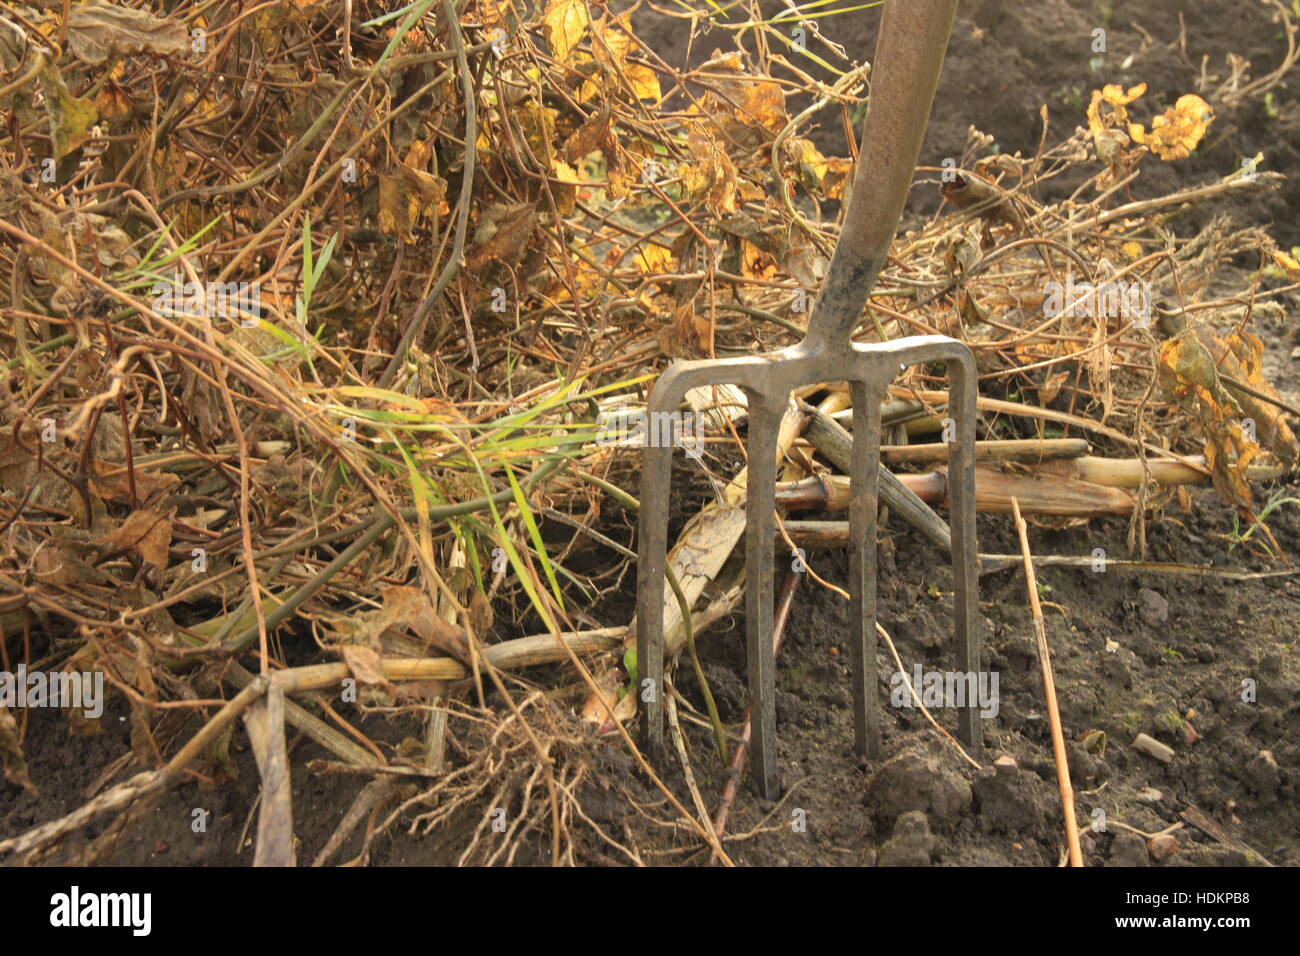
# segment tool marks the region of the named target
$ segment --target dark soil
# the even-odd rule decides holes
[[[1083,835],[1089,865],[1156,866],[1137,830],[1155,834],[1195,807],[1273,864],[1300,865],[1300,747],[1292,731],[1300,717],[1300,665],[1296,653],[1300,581],[1285,576],[1252,581],[1045,569],[1040,581],[1079,815],[1106,825]],[[881,649],[882,757],[860,768],[852,754],[845,601],[809,583],[796,598],[777,672],[781,775],[789,797],[777,808],[742,788],[728,831],[766,830],[727,846],[736,862],[759,865],[1058,865],[1064,846],[1043,691],[1021,573],[1004,571],[981,579],[985,667],[1000,674],[1000,711],[984,724],[986,768],[1003,753],[1017,764],[1001,773],[972,771],[914,709],[890,707],[889,656]],[[968,124],[994,136],[1001,151],[1033,153],[1042,134],[1039,107],[1047,103],[1056,135],[1083,123],[1088,92],[1106,82],[1149,83],[1148,106],[1161,110],[1184,92],[1201,92],[1201,70],[1223,77],[1228,52],[1250,59],[1252,77],[1270,71],[1286,49],[1265,5],[1217,0],[981,2],[963,4],[921,162],[962,155]],[[259,780],[241,728],[230,741],[231,763],[204,763],[205,779],[184,783],[128,832],[108,860],[121,865],[246,865],[251,861]],[[125,709],[112,700],[97,737],[72,737],[58,713],[30,711],[24,747],[39,799],[0,782],[0,839],[84,805],[101,776],[115,784],[140,767],[108,768],[132,747]],[[884,531],[879,588],[881,615],[908,669],[951,670],[951,574],[934,550],[896,523]],[[1146,165],[1136,196],[1223,174],[1262,149],[1265,169],[1292,171],[1300,144],[1300,117],[1291,82],[1273,91],[1273,117],[1258,99],[1219,114],[1210,139],[1187,162]],[[1228,553],[1231,512],[1203,489],[1187,515],[1172,508],[1149,526],[1149,559],[1276,570],[1241,547]],[[294,816],[300,861],[312,860],[364,784],[361,778],[312,774],[305,763],[328,754],[305,739],[294,748]],[[614,742],[592,750],[607,791],[593,785],[584,800],[593,819],[646,850],[669,850],[688,841],[630,814],[617,786],[651,802],[654,793]],[[411,865],[454,863],[485,810],[476,804],[443,829],[417,836],[400,829],[375,842],[370,864]],[[725,722],[739,722],[745,704],[743,618],[735,617],[700,642],[705,669]],[[1111,519],[1070,531],[1031,530],[1036,553],[1127,556],[1127,522]],[[1233,207],[1238,223],[1268,225],[1283,247],[1300,241],[1294,180],[1281,191]],[[1180,850],[1157,865],[1249,865],[1248,854],[1188,825],[1173,833]],[[1287,328],[1265,328],[1269,377],[1293,400],[1300,381]],[[684,25],[639,12],[638,34],[675,65],[684,59]],[[708,806],[715,807],[723,784],[708,735],[687,725],[699,783]],[[878,10],[830,20],[833,37],[859,57],[870,56]],[[385,748],[421,731],[412,723],[344,710],[343,714]],[[1016,551],[1009,518],[981,516],[981,551]],[[1287,551],[1300,554],[1300,513],[1288,505],[1271,515],[1270,528]],[[1173,747],[1173,762],[1163,763],[1130,748],[1139,732]],[[817,572],[842,584],[848,575],[842,554],[812,555]],[[629,616],[629,598],[591,611],[598,620],[619,623]],[[177,718],[159,738],[176,746],[198,728]],[[1105,60],[1091,67],[1091,30],[1108,28]],[[818,134],[827,152],[845,153],[838,126]],[[689,667],[677,677],[686,699],[702,707]],[[334,860],[350,860],[361,844],[355,833]],[[1300,493],[1296,484],[1257,488],[1260,503],[1277,490]],[[547,848],[538,842],[520,860],[544,863]],[[585,859],[604,863],[606,851],[591,842]],[[924,212],[935,190],[920,189],[915,209]],[[706,37],[693,51],[696,62],[713,50]],[[670,774],[666,779],[689,806],[685,786]],[[205,833],[192,826],[198,809],[207,810]],[[1243,680],[1253,681],[1257,698],[1243,701]],[[688,855],[668,853],[647,860],[673,863]],[[955,714],[939,709],[940,723],[955,728]],[[628,542],[623,523],[608,532]]]

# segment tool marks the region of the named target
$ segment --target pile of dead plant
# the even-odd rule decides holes
[[[348,826],[392,803],[379,828],[431,825],[472,804],[483,815],[464,859],[509,862],[512,842],[478,840],[495,807],[514,801],[509,836],[549,832],[555,861],[572,860],[587,746],[518,669],[565,661],[563,698],[631,746],[628,620],[592,617],[599,597],[631,593],[637,442],[608,424],[643,401],[648,380],[667,358],[766,349],[798,338],[833,247],[855,146],[828,158],[807,138],[812,123],[851,130],[867,99],[870,74],[799,17],[730,19],[714,56],[687,74],[669,67],[604,3],[420,0],[394,11],[360,0],[349,4],[85,3],[62,10],[18,3],[0,13],[0,107],[10,119],[0,143],[0,313],[0,669],[101,670],[130,715],[134,765],[157,768],[104,792],[81,814],[0,846],[35,855],[99,813],[119,812],[168,786],[242,715],[265,782],[257,854],[263,863],[293,859],[285,724],[321,743],[340,766],[391,782],[362,793]],[[1130,514],[1139,551],[1144,518],[1201,479],[1255,521],[1253,482],[1285,473],[1300,457],[1284,404],[1264,378],[1253,320],[1279,312],[1300,267],[1261,231],[1218,216],[1180,234],[1180,215],[1275,185],[1281,176],[1252,166],[1163,195],[1133,199],[1144,165],[1193,158],[1216,113],[1275,85],[1295,59],[1293,24],[1279,6],[1289,50],[1282,70],[1146,107],[1145,88],[1096,90],[1086,117],[1044,118],[1044,146],[1033,156],[996,154],[974,129],[965,155],[921,172],[917,189],[941,191],[941,211],[901,235],[859,330],[864,341],[935,332],[961,337],[977,352],[981,373],[980,508],[1005,511],[1012,495],[1042,522]],[[791,408],[781,497],[787,541],[836,544],[845,529],[816,515],[843,505],[848,394],[829,383],[801,391]],[[922,367],[898,379],[887,405],[890,508],[943,548],[944,441],[945,386]],[[697,520],[682,538],[711,557],[678,562],[682,591],[669,610],[673,650],[733,608],[744,579],[731,550],[742,528]],[[738,504],[743,396],[718,390],[692,398],[710,426],[692,470],[713,514]],[[423,715],[423,742],[380,746],[354,727],[341,706]],[[22,757],[27,714],[0,710],[6,779],[34,789]],[[725,858],[703,807],[691,814],[674,796],[665,812]],[[1146,313],[1097,309],[1100,288],[1137,287]],[[1036,200],[1053,179],[1085,170],[1084,182],[1064,201]],[[314,645],[339,662],[289,668],[292,646]],[[607,851],[637,860],[635,848],[591,824]],[[448,721],[495,727],[462,746]],[[800,21],[812,31],[807,49],[786,35]],[[825,84],[805,72],[811,60],[839,77]],[[72,708],[75,732],[98,727]]]

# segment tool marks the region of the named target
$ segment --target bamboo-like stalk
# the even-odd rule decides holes
[[[976,461],[989,461],[1039,462],[1055,459],[1074,459],[1087,454],[1090,444],[1084,439],[1024,439],[1020,440],[982,440],[976,442]],[[882,463],[890,465],[911,464],[929,464],[948,461],[951,444],[946,442],[906,445],[883,445],[880,450]]]
[[[1041,478],[1009,474],[984,466],[976,466],[976,509],[986,513],[1009,513],[1011,497],[1019,497],[1025,501],[1025,510],[1032,514],[1083,517],[1130,513],[1134,506],[1134,498],[1125,490],[1064,477]],[[942,521],[928,506],[946,504],[948,490],[945,468],[920,474],[890,475],[890,494],[910,506],[899,510],[906,521],[922,531],[929,540],[941,547],[947,542],[934,531]],[[786,510],[809,510],[842,511],[848,508],[849,478],[841,475],[819,475],[796,482],[777,484],[777,504]],[[893,501],[885,501],[885,484],[882,480],[880,499],[893,507]],[[909,504],[915,498],[931,517]],[[906,496],[899,495],[894,486],[902,489]]]
[[[951,532],[946,523],[916,494],[882,465],[879,470],[878,492],[880,501],[897,513],[910,525],[916,528],[946,555],[951,550]],[[805,406],[805,412],[808,418],[805,436],[830,462],[846,474],[851,473],[852,435],[831,417],[815,409]]]
[[[567,654],[550,633],[520,638],[483,648],[483,658],[496,669],[510,669],[554,662],[568,658]],[[385,677],[391,681],[454,681],[469,677],[469,670],[451,656],[425,658],[382,658]],[[273,678],[288,694],[335,687],[352,674],[347,664],[338,662],[305,666],[277,672]],[[621,643],[626,627],[614,627],[588,631],[571,632],[560,636],[576,654],[593,653],[612,649]]]

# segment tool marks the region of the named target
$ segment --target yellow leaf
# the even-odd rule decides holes
[[[570,185],[555,186],[552,191],[558,212],[562,215],[569,215],[575,207],[578,194],[577,186],[581,184],[582,180],[576,171],[567,163],[557,158],[552,165],[553,176],[561,182]]]
[[[1272,256],[1276,264],[1288,273],[1292,275],[1300,275],[1300,261],[1295,256],[1279,250],[1273,252]]]
[[[610,14],[592,23],[592,30],[597,39],[593,44],[593,51],[598,60],[620,69],[624,68],[626,58],[631,49],[632,41],[627,15],[617,18]]]
[[[91,134],[91,129],[99,118],[95,102],[88,98],[79,98],[72,95],[57,70],[47,67],[41,74],[45,89],[45,104],[54,141],[54,157],[59,161],[82,146]]]
[[[1162,159],[1168,161],[1185,158],[1196,148],[1214,117],[1213,109],[1196,94],[1186,94],[1178,98],[1175,105],[1152,121],[1152,128],[1149,134],[1135,124],[1129,129],[1135,142],[1147,146]]]
[[[646,274],[660,274],[672,271],[673,260],[671,251],[665,247],[653,244],[648,244],[641,247],[636,256],[636,262],[639,269]]]
[[[738,180],[736,167],[723,148],[705,131],[692,131],[688,138],[688,150],[698,161],[684,166],[681,173],[683,183],[689,195],[693,197],[703,196],[709,209],[719,215],[733,213],[737,207],[736,199]]]
[[[564,183],[581,184],[583,181],[575,170],[567,163],[562,160],[556,159],[553,164],[553,170],[556,178]]]
[[[1147,91],[1147,83],[1141,83],[1126,90],[1117,84],[1108,84],[1102,89],[1103,96],[1107,102],[1116,107],[1124,107],[1141,97]]]
[[[1117,84],[1108,84],[1101,90],[1093,90],[1087,113],[1090,131],[1095,139],[1110,125],[1124,125],[1127,121],[1127,106],[1145,93],[1147,88],[1145,82],[1125,90]],[[1102,103],[1110,105],[1109,117],[1103,117],[1101,110]],[[1106,119],[1112,119],[1111,123],[1107,124]]]
[[[657,74],[652,68],[637,63],[624,63],[623,71],[634,93],[639,99],[657,101],[663,98]]]
[[[1135,241],[1131,241],[1121,245],[1121,251],[1131,260],[1136,260],[1141,257],[1141,245]]]
[[[699,72],[708,76],[709,92],[700,100],[700,111],[706,113],[734,145],[749,148],[768,141],[772,135],[781,131],[787,125],[783,89],[779,83],[766,77],[745,72],[738,55],[715,53],[714,57],[700,67]]]
[[[778,273],[778,267],[772,256],[748,240],[742,240],[741,244],[742,256],[742,274],[751,277],[762,279],[774,279]]]
[[[845,195],[845,190],[854,167],[852,161],[846,158],[834,157],[826,159],[827,169],[823,175],[822,186],[825,196],[829,199],[843,199]]]
[[[788,141],[787,149],[793,158],[800,181],[807,190],[818,190],[829,169],[829,163],[811,141],[800,138],[794,138]]]
[[[552,51],[557,59],[566,60],[569,54],[582,38],[590,21],[585,0],[549,0],[543,22],[547,29]]]

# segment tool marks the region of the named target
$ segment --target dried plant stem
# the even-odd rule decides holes
[[[1031,609],[1050,724],[1059,791],[1064,817],[1066,838],[1071,866],[1080,868],[1083,864],[1074,806],[1074,799],[1050,658],[1050,652],[1039,598],[1035,571],[1027,537],[1027,527],[1020,513],[1018,501],[1012,498],[1012,509],[1023,556],[1027,590]]]

